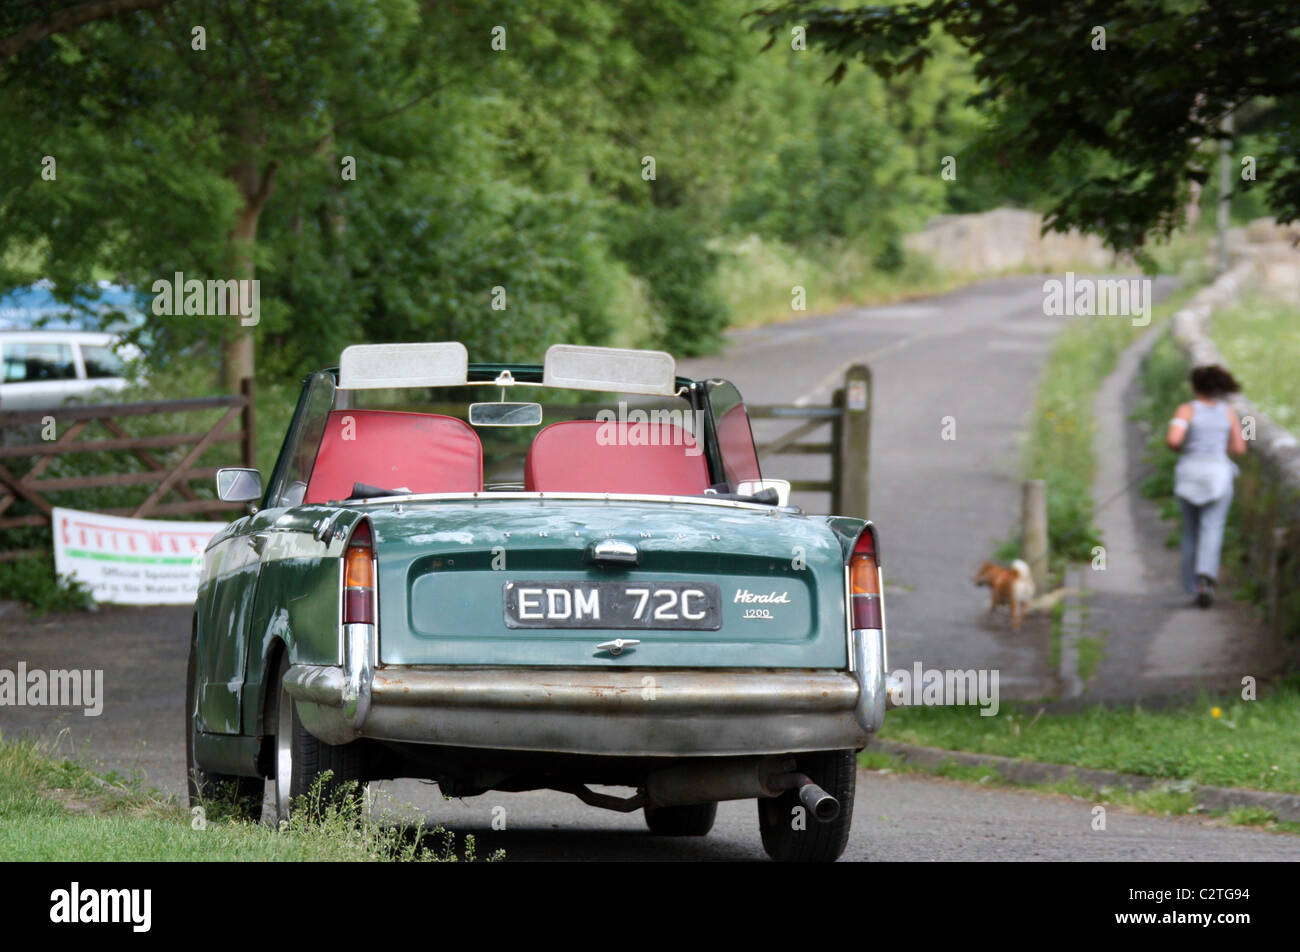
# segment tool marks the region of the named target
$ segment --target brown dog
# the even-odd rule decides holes
[[[989,612],[1004,604],[1010,608],[1013,630],[1018,630],[1028,604],[1034,596],[1035,590],[1029,566],[1022,560],[1016,559],[1009,568],[986,560],[973,580],[976,585],[989,585],[992,596]]]

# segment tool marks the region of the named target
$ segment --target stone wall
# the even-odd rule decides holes
[[[1058,272],[1070,269],[1105,271],[1115,268],[1115,256],[1095,237],[1074,232],[1041,234],[1042,218],[1035,212],[1016,209],[996,209],[985,213],[939,216],[930,220],[921,232],[909,236],[903,241],[907,250],[928,258],[944,270],[966,274],[994,274],[1012,271]]]

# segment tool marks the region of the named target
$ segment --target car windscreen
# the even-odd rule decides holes
[[[449,417],[469,425],[469,406],[477,402],[538,403],[541,407],[541,422],[534,426],[471,426],[482,446],[483,488],[488,491],[625,491],[629,485],[645,492],[704,492],[709,486],[708,465],[703,446],[703,420],[686,397],[569,391],[526,384],[505,387],[486,383],[456,387],[420,389],[340,391],[339,408],[364,411],[393,411]]]

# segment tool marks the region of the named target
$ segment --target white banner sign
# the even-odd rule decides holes
[[[122,518],[68,509],[53,508],[54,557],[57,574],[68,575],[88,586],[96,602],[143,605],[193,603],[196,597],[201,554],[209,539],[227,524],[222,522],[188,522]]]

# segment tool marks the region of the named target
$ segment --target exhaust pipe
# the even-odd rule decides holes
[[[840,805],[837,799],[830,795],[822,788],[810,781],[799,788],[799,798],[812,816],[821,823],[831,822],[838,817],[840,810]]]
[[[783,789],[796,789],[801,802],[811,816],[819,822],[826,823],[836,819],[840,811],[839,801],[810,779],[807,775],[800,773],[788,773],[771,778],[771,783]]]

